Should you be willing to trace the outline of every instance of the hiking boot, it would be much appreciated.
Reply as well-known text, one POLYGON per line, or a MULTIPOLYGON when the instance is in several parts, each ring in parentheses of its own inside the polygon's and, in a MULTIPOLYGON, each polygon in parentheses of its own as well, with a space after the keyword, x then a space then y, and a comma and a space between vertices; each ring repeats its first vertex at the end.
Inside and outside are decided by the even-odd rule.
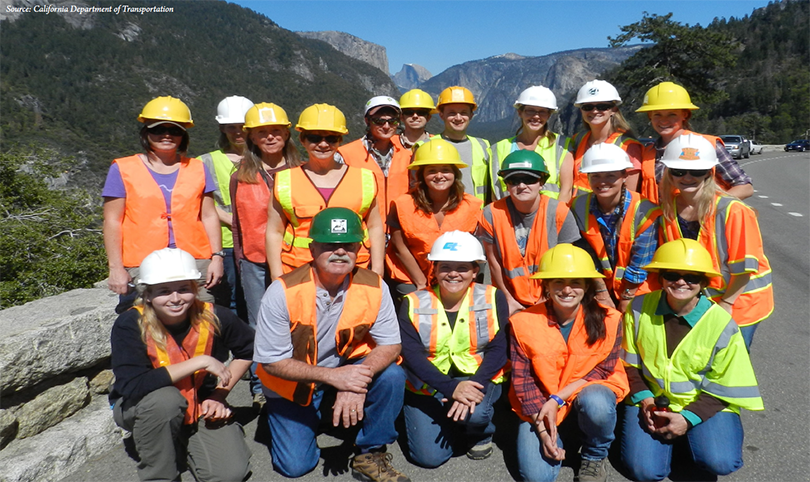
POLYGON ((254 393, 253 396, 253 400, 252 404, 254 409, 261 410, 265 404, 266 403, 266 399, 264 394, 260 392, 261 393, 254 393))
POLYGON ((596 460, 582 459, 578 477, 579 482, 606 482, 607 478, 606 463, 606 459, 596 460))
POLYGON ((362 453, 354 457, 351 463, 351 467, 355 478, 362 480, 374 482, 410 482, 409 478, 392 467, 391 462, 393 455, 385 452, 362 453))
POLYGON ((491 442, 486 442, 472 447, 466 452, 467 457, 473 460, 482 460, 486 459, 491 456, 493 450, 491 442))

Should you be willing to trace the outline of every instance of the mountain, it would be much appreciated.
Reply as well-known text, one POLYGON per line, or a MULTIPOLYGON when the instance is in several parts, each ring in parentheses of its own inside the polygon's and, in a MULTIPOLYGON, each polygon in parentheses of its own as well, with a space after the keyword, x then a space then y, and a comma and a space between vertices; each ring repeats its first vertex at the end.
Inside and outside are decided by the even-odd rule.
MULTIPOLYGON (((167 95, 178 97, 189 105, 196 125, 191 130, 190 154, 198 155, 211 150, 218 136, 218 127, 214 119, 217 103, 228 95, 243 95, 257 102, 273 102, 285 108, 293 124, 304 107, 320 101, 336 105, 346 114, 350 132, 347 141, 363 134, 362 105, 374 94, 397 95, 397 88, 386 72, 346 55, 323 42, 302 37, 277 25, 271 19, 239 6, 221 1, 192 2, 167 0, 160 3, 172 13, 142 15, 137 13, 67 13, 4 15, 0 20, 0 145, 3 152, 15 146, 33 145, 54 148, 66 156, 76 156, 79 172, 73 180, 99 189, 111 159, 139 151, 137 114, 151 98, 167 95)), ((105 0, 84 3, 73 0, 64 2, 48 2, 53 6, 87 5, 116 8, 120 2, 105 0)), ((17 1, 14 5, 42 3, 17 1)), ((4 13, 9 2, 3 2, 4 13)))
POLYGON ((416 64, 403 64, 401 70, 393 76, 393 80, 402 93, 412 89, 420 87, 420 85, 432 77, 432 74, 425 68, 416 64))
POLYGON ((387 53, 385 47, 364 40, 349 34, 343 32, 331 31, 308 31, 306 32, 295 32, 301 36, 307 38, 324 41, 340 52, 358 60, 365 62, 379 69, 388 74, 388 64, 387 53))

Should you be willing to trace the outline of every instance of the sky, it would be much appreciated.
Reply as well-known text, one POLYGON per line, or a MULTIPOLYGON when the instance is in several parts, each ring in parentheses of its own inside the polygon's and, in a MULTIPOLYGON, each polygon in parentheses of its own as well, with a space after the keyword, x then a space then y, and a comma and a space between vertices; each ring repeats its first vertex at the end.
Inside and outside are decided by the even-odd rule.
POLYGON ((650 0, 606 1, 557 0, 511 1, 483 0, 417 1, 403 0, 341 1, 227 0, 263 14, 283 28, 294 31, 313 31, 334 30, 344 32, 386 47, 391 74, 398 72, 405 63, 414 63, 425 67, 434 75, 463 62, 509 53, 527 56, 539 56, 571 49, 608 47, 608 37, 620 34, 620 27, 640 21, 644 11, 661 15, 673 12, 672 20, 685 24, 707 26, 716 18, 741 18, 768 4, 768 0, 697 0, 675 1, 650 0))

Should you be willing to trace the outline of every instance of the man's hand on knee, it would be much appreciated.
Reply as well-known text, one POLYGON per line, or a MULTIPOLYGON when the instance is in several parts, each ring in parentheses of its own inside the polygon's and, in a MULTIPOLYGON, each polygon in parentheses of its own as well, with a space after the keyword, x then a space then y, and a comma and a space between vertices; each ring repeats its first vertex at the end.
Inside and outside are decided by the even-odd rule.
POLYGON ((362 394, 366 393, 368 385, 372 382, 373 375, 373 371, 369 366, 361 364, 351 364, 332 369, 330 373, 328 383, 341 391, 347 391, 362 394))
POLYGON ((338 391, 333 408, 333 426, 338 426, 342 419, 344 428, 353 426, 363 419, 364 415, 363 411, 365 399, 365 394, 356 393, 351 391, 338 391))

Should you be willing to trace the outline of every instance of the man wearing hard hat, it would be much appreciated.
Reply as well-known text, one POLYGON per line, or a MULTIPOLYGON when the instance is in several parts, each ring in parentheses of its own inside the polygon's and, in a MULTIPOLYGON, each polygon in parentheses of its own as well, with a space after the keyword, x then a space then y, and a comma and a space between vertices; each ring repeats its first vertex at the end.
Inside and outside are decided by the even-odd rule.
POLYGON ((352 471, 366 480, 381 481, 409 481, 407 477, 393 468, 386 446, 398 439, 394 423, 403 405, 405 374, 395 362, 400 352, 400 335, 391 297, 380 276, 371 271, 355 267, 357 253, 364 236, 361 221, 357 214, 347 208, 327 208, 314 216, 310 229, 312 261, 280 277, 272 283, 263 297, 258 320, 254 357, 267 401, 265 406, 271 435, 271 452, 275 469, 287 477, 299 477, 317 467, 320 453, 316 440, 322 414, 332 412, 332 425, 348 428, 355 425, 360 427, 355 440, 358 453, 351 462, 352 471))

